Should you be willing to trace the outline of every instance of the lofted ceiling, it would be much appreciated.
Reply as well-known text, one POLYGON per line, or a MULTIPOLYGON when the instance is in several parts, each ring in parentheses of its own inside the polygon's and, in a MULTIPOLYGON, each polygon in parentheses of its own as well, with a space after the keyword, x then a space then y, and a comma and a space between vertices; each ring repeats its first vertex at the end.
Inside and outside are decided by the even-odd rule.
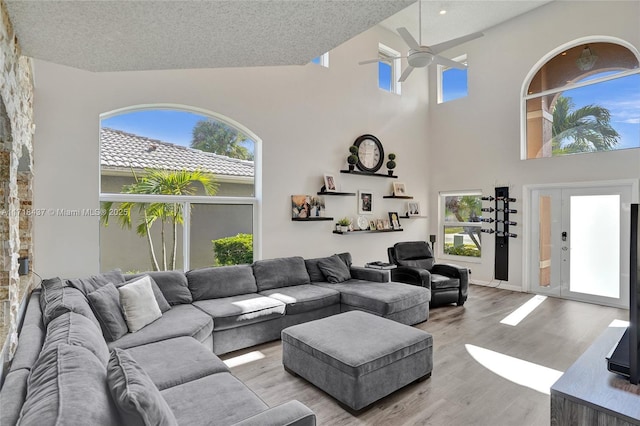
MULTIPOLYGON (((31 1, 19 0, 4 0, 24 55, 91 71, 110 71, 263 66, 306 64, 313 58, 339 45, 379 23, 393 31, 398 27, 406 27, 418 38, 418 7, 414 0, 208 0, 200 1, 178 0, 105 0, 101 1, 67 0, 31 1)), ((422 44, 433 44, 473 32, 481 31, 548 2, 544 1, 482 1, 445 1, 423 0, 422 44), (447 9, 447 15, 438 14, 443 7, 447 9)))

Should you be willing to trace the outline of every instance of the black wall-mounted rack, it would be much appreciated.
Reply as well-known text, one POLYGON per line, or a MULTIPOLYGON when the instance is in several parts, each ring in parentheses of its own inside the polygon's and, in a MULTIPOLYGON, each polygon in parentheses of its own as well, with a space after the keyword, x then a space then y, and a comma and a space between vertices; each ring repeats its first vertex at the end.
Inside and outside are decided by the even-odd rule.
POLYGON ((517 234, 510 232, 510 226, 516 226, 517 222, 510 220, 510 214, 516 214, 517 210, 510 207, 510 203, 514 203, 518 200, 509 197, 509 187, 495 187, 495 196, 484 196, 480 199, 484 201, 494 201, 494 207, 483 207, 481 211, 495 214, 493 218, 482 218, 481 221, 485 223, 494 223, 494 229, 481 229, 483 233, 495 234, 495 246, 494 275, 495 279, 508 281, 509 247, 509 238, 517 238, 517 234))

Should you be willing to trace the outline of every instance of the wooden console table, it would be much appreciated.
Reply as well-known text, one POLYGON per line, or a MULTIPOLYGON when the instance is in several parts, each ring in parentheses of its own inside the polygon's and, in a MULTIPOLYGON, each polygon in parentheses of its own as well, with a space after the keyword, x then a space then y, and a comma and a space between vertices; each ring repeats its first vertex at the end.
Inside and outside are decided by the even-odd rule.
POLYGON ((603 333, 558 380, 551 388, 551 425, 608 425, 617 426, 640 425, 640 387, 629 383, 624 377, 612 373, 607 370, 605 357, 621 337, 624 332, 624 328, 618 327, 609 327, 603 333))

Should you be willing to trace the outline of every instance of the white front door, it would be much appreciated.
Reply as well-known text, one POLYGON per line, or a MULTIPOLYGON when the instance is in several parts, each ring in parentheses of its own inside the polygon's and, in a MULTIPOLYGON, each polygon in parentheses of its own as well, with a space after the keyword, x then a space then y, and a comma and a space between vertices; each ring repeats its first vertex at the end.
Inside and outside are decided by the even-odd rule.
POLYGON ((629 287, 629 227, 632 186, 621 186, 545 188, 531 190, 531 243, 530 289, 536 293, 620 307, 628 307, 629 287))

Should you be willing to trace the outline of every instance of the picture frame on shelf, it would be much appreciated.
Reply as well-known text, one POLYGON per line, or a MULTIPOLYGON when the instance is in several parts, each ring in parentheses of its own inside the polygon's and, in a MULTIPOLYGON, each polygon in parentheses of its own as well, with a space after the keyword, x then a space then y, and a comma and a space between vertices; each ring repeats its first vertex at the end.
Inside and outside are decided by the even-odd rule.
POLYGON ((324 192, 338 192, 338 182, 335 176, 332 174, 325 173, 324 176, 324 192))
POLYGON ((369 224, 369 230, 373 230, 371 231, 377 230, 376 226, 376 222, 373 220, 371 220, 369 224))
POLYGON ((421 214, 421 210, 420 203, 416 201, 411 201, 407 202, 407 216, 411 217, 412 216, 420 216, 421 214))
POLYGON ((399 216, 397 212, 388 212, 389 219, 390 223, 392 229, 401 229, 401 225, 399 220, 399 216))
POLYGON ((324 217, 325 215, 325 201, 323 196, 314 196, 306 194, 292 195, 291 199, 292 219, 304 219, 324 217))
POLYGON ((407 193, 405 184, 400 182, 393 182, 393 195, 396 196, 406 196, 407 193))
POLYGON ((384 224, 384 228, 385 230, 389 230, 392 229, 390 224, 390 220, 386 219, 385 218, 383 222, 384 224))
POLYGON ((358 190, 358 214, 373 214, 373 192, 369 190, 358 190))
POLYGON ((384 223, 383 219, 377 219, 376 222, 376 229, 379 230, 384 230, 384 223))

